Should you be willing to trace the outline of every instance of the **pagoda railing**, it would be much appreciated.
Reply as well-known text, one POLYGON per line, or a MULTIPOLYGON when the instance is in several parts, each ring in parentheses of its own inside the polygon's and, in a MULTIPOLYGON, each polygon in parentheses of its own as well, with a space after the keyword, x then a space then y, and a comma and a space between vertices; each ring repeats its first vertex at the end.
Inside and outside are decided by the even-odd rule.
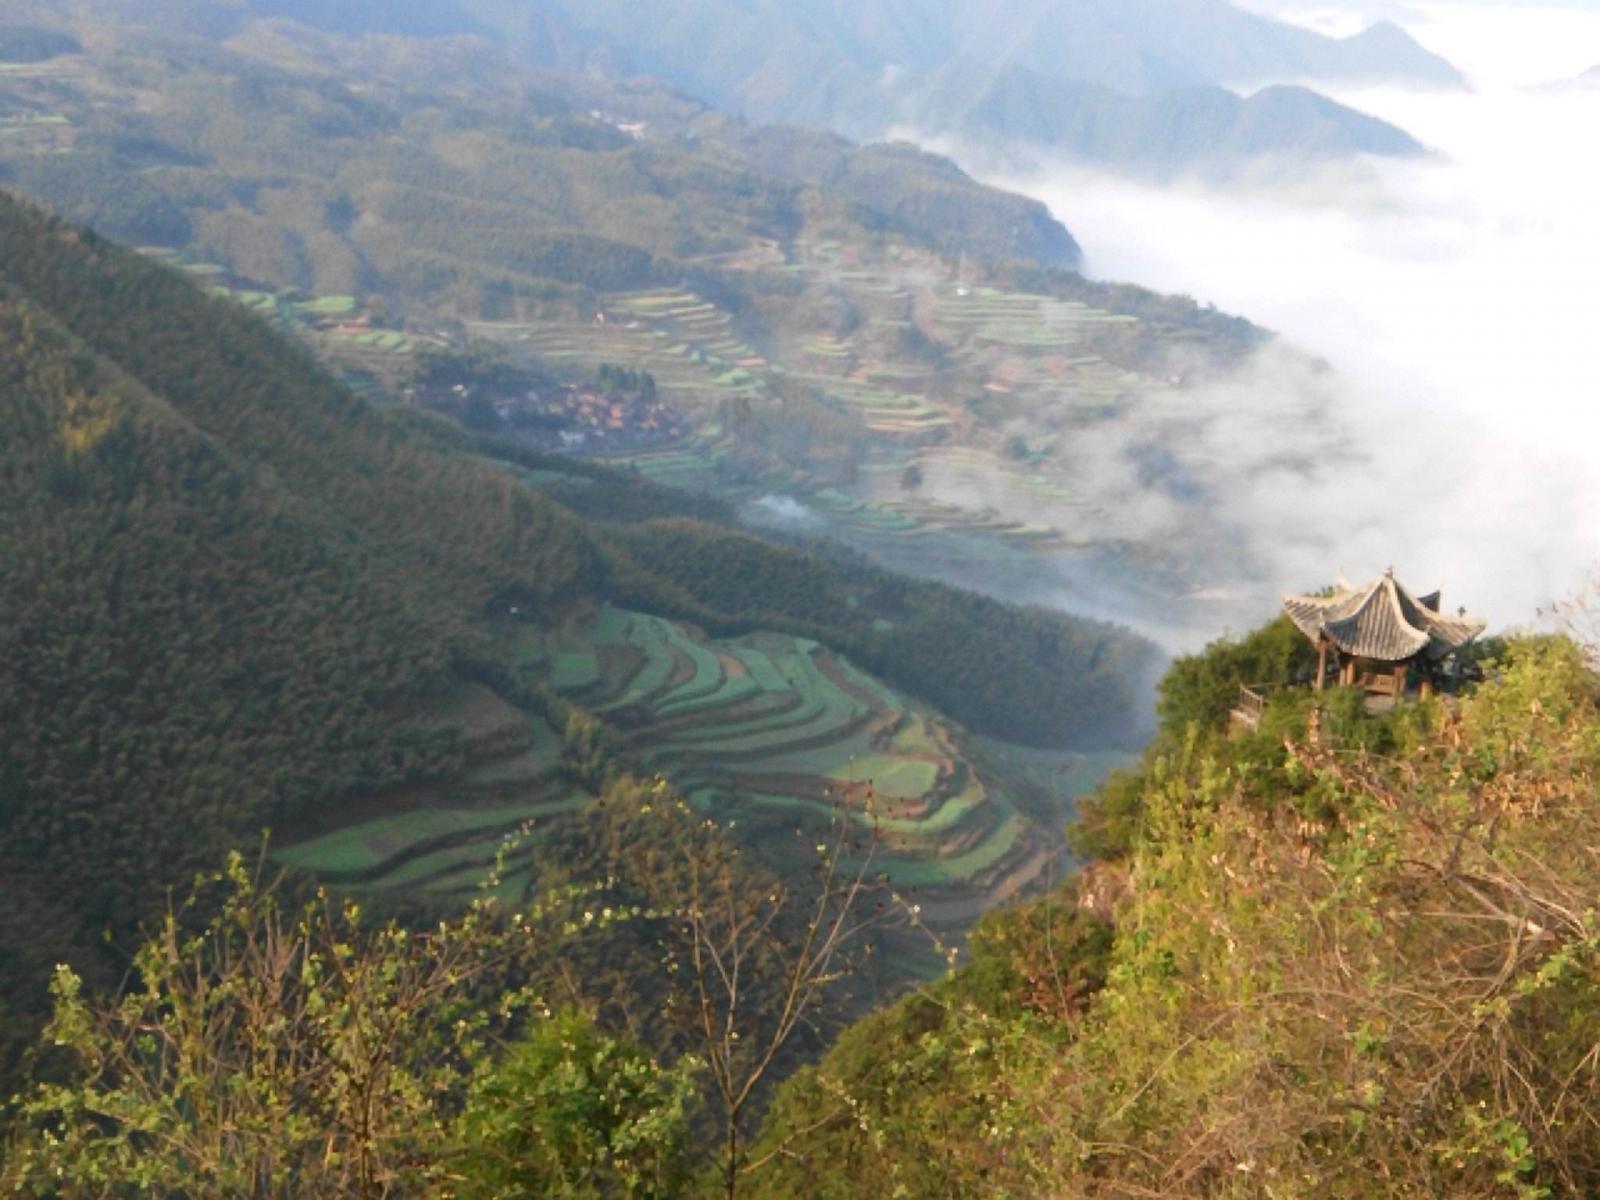
POLYGON ((1230 727, 1254 730, 1259 727, 1265 712, 1267 701, 1267 685, 1241 685, 1236 703, 1230 714, 1230 727))

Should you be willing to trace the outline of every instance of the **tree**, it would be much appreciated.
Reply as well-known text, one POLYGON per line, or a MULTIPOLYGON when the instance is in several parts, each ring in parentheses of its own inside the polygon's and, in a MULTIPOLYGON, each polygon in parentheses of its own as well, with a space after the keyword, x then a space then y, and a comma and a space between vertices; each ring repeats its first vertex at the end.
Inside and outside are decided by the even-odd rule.
POLYGON ((462 1179, 455 1192, 463 1200, 571 1200, 615 1196, 652 1200, 679 1195, 690 1180, 693 1162, 692 1119, 699 1063, 687 1058, 666 1070, 635 1044, 606 1034, 584 1013, 571 1009, 536 1023, 529 1034, 475 1081, 456 1133, 462 1153, 455 1167, 462 1179))
POLYGON ((1237 703, 1239 686, 1279 685, 1309 680, 1314 673, 1317 655, 1310 643, 1285 615, 1239 639, 1223 638, 1208 645, 1203 652, 1178 658, 1160 683, 1157 709, 1164 732, 1180 736, 1189 722, 1196 722, 1205 731, 1225 727, 1230 709, 1237 703))

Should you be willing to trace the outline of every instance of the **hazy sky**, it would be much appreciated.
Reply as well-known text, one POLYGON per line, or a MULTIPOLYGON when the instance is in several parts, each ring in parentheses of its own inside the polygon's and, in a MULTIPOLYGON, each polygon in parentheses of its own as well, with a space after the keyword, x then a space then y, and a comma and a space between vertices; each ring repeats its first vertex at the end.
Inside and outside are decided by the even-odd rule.
MULTIPOLYGON (((1365 162, 1269 187, 1144 186, 1069 170, 998 181, 1043 198, 1085 244, 1092 273, 1191 294, 1269 326, 1331 361, 1346 384, 1339 407, 1372 461, 1363 472, 1335 472, 1310 489, 1269 481, 1241 484, 1224 499, 1230 515, 1249 527, 1275 579, 1237 581, 1259 593, 1326 580, 1337 570, 1363 576, 1391 564, 1423 590, 1443 584, 1448 602, 1470 604, 1501 625, 1532 622, 1537 605, 1574 593, 1600 562, 1600 138, 1600 90, 1533 90, 1527 85, 1571 77, 1600 61, 1600 4, 1352 3, 1340 8, 1309 0, 1251 0, 1252 5, 1346 31, 1381 9, 1473 76, 1471 92, 1363 91, 1338 98, 1402 125, 1439 153, 1427 163, 1365 162)), ((1256 403, 1271 405, 1281 384, 1264 374, 1256 403)))

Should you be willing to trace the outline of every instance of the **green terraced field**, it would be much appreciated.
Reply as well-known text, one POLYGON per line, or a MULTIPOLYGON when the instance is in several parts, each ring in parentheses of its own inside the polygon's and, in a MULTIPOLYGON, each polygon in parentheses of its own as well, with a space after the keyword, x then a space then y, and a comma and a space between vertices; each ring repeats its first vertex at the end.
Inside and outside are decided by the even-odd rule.
MULTIPOLYGON (((1052 838, 1015 803, 1004 783, 981 781, 960 750, 954 731, 866 673, 810 640, 770 634, 716 640, 676 623, 605 605, 586 628, 565 630, 550 651, 552 663, 576 654, 600 665, 604 678, 583 688, 581 699, 622 723, 636 752, 680 785, 699 810, 739 826, 763 828, 773 820, 825 822, 841 804, 880 831, 883 868, 896 878, 983 889, 1052 838)), ((824 498, 846 508, 854 501, 837 495, 824 498)))
MULTIPOLYGON (((526 823, 576 813, 593 803, 593 797, 574 788, 562 773, 563 739, 546 720, 518 708, 483 684, 463 684, 437 696, 417 719, 423 729, 453 732, 459 738, 464 766, 455 777, 352 801, 349 823, 292 841, 274 853, 279 862, 313 873, 339 888, 380 889, 440 888, 443 876, 471 874, 475 883, 483 879, 505 840, 516 836, 526 823)), ((520 638, 507 649, 510 660, 526 669, 543 668, 543 643, 520 638)))
MULTIPOLYGON (((604 605, 558 630, 507 624, 506 657, 512 668, 562 691, 609 722, 646 768, 662 772, 703 812, 769 849, 790 844, 796 830, 821 830, 842 810, 880 839, 875 865, 899 885, 924 888, 936 921, 959 930, 989 897, 1014 894, 1060 849, 1057 801, 1049 794, 1078 764, 970 737, 818 643, 772 632, 716 640, 685 624, 604 605)), ((277 857, 340 888, 465 895, 482 885, 498 855, 506 856, 499 894, 517 898, 534 885, 533 848, 518 836, 534 822, 569 819, 594 802, 564 775, 562 739, 547 723, 514 708, 484 686, 469 684, 439 699, 426 724, 459 731, 467 764, 459 778, 396 798, 389 813, 382 797, 368 797, 348 824, 288 845, 277 857)))
POLYGON ((487 809, 457 808, 423 808, 365 822, 276 852, 282 862, 328 877, 370 875, 388 864, 403 860, 418 847, 450 837, 509 830, 537 817, 575 810, 588 802, 587 797, 566 797, 539 803, 487 809))
POLYGON ((928 761, 900 758, 890 755, 876 754, 854 759, 833 773, 832 777, 844 782, 869 783, 880 796, 891 799, 921 798, 931 791, 938 779, 938 764, 928 761))
POLYGON ((662 717, 707 710, 724 709, 758 697, 763 691, 761 685, 750 676, 748 666, 743 660, 725 652, 708 652, 715 662, 702 676, 705 682, 676 690, 673 695, 656 706, 656 713, 662 717))
POLYGON ((353 296, 345 295, 337 295, 318 298, 296 304, 297 308, 306 313, 319 316, 336 316, 354 313, 358 307, 357 299, 353 296))
POLYGON ((999 865, 1006 856, 1016 848, 1027 827, 1027 820, 1019 814, 1012 814, 997 828, 993 830, 976 846, 950 858, 888 860, 882 868, 897 886, 938 886, 972 881, 999 865))

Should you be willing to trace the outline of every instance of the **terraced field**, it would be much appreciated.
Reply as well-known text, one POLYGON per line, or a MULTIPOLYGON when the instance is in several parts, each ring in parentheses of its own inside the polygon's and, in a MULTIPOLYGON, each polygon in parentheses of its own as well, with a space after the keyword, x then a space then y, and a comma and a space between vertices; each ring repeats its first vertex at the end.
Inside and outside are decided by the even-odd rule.
MULTIPOLYGON (((586 373, 608 364, 649 371, 690 415, 696 431, 678 445, 613 456, 659 482, 751 500, 766 492, 798 499, 846 540, 871 553, 881 546, 899 563, 917 541, 955 535, 964 563, 990 555, 1071 553, 1109 534, 1104 509, 1046 456, 1018 461, 974 428, 973 395, 1007 411, 1048 395, 1056 411, 1079 413, 1085 420, 1121 418, 1124 408, 1152 382, 1113 366, 1085 348, 1094 332, 1138 321, 1068 300, 964 286, 916 255, 867 268, 844 260, 838 243, 799 243, 784 271, 847 297, 861 321, 850 331, 804 328, 775 331, 765 352, 752 346, 729 311, 691 290, 666 288, 604 295, 591 315, 554 316, 536 323, 467 321, 470 335, 514 347, 549 365, 586 373), (754 465, 718 420, 721 403, 736 398, 767 403, 784 382, 802 384, 861 420, 863 459, 852 482, 817 478, 804 466, 754 465), (933 339, 939 362, 907 358, 897 340, 909 333, 933 339), (907 490, 901 479, 912 465, 924 475, 924 486, 907 490), (965 497, 985 495, 982 507, 965 497)), ((398 332, 360 327, 318 331, 315 323, 360 316, 352 295, 299 299, 224 285, 220 266, 189 262, 184 270, 310 342, 362 392, 396 391, 415 360, 414 340, 398 332)))
POLYGON ((700 810, 742 828, 758 841, 813 823, 824 824, 840 804, 865 828, 876 822, 881 839, 878 862, 895 882, 940 889, 952 921, 968 915, 997 890, 1018 888, 1041 866, 1040 847, 1053 849, 1057 840, 1019 804, 1020 792, 971 760, 958 731, 815 642, 770 633, 715 640, 680 624, 608 606, 585 628, 568 631, 548 651, 552 665, 583 656, 599 670, 595 680, 569 673, 567 694, 623 731, 640 757, 673 780, 700 810))
MULTIPOLYGON (((1109 363, 1093 351, 1094 338, 1139 320, 1069 300, 962 285, 918 262, 894 269, 863 270, 838 260, 839 247, 817 243, 800 245, 790 272, 847 297, 860 319, 849 331, 827 328, 781 332, 767 358, 731 334, 731 317, 691 292, 657 291, 609 297, 605 322, 583 329, 547 326, 529 342, 537 351, 588 364, 611 360, 650 370, 683 395, 707 401, 736 394, 760 399, 781 381, 802 384, 862 420, 864 457, 851 483, 817 479, 805 469, 774 466, 751 482, 748 459, 737 474, 746 501, 766 492, 793 497, 827 522, 833 532, 871 552, 875 543, 957 535, 966 559, 991 540, 997 552, 1061 554, 1122 534, 1107 519, 1106 504, 1045 450, 1012 453, 993 429, 1014 429, 1021 415, 1047 407, 1051 422, 1122 422, 1165 385, 1109 363), (912 334, 937 347, 936 362, 907 357, 900 340, 912 334), (913 464, 923 474, 923 486, 908 489, 902 479, 913 464)), ((696 435, 674 448, 619 458, 661 482, 724 493, 730 486, 719 468, 741 448, 717 425, 713 410, 703 409, 696 435)))
MULTIPOLYGON (((69 148, 72 136, 72 128, 67 118, 54 114, 24 112, 0 117, 0 150, 38 154, 59 152, 69 148)), ((8 67, 13 78, 18 74, 16 64, 0 64, 0 85, 6 81, 8 67)))
MULTIPOLYGON (((409 889, 438 894, 468 894, 485 879, 503 842, 547 819, 582 811, 594 799, 563 779, 559 771, 562 744, 550 725, 517 709, 483 686, 467 685, 439 702, 427 720, 434 728, 458 730, 466 748, 466 770, 452 783, 409 788, 365 798, 344 811, 328 829, 299 831, 276 856, 286 864, 309 871, 332 885, 365 890, 409 889)), ((526 861, 532 851, 525 847, 508 855, 502 890, 519 894, 532 880, 526 861)))
MULTIPOLYGON (((717 640, 682 624, 608 605, 554 633, 522 624, 509 629, 508 657, 517 669, 545 682, 609 723, 643 764, 669 778, 699 810, 732 827, 757 847, 792 844, 796 830, 821 829, 842 807, 864 830, 877 829, 876 863, 899 887, 914 888, 932 924, 961 929, 987 904, 1024 888, 1061 854, 1059 782, 1033 769, 1032 752, 972 738, 813 641, 770 632, 717 640)), ((428 716, 432 728, 456 730, 465 748, 466 768, 452 781, 365 798, 323 827, 294 830, 279 859, 343 888, 464 895, 479 886, 505 842, 516 838, 500 889, 518 895, 534 883, 529 860, 540 823, 580 815, 593 801, 562 769, 562 745, 554 729, 474 684, 441 699, 428 716)))
POLYGON ((1138 375, 1116 367, 1083 348, 1086 335, 1106 327, 1138 324, 1137 317, 1094 309, 1080 302, 980 288, 946 287, 938 289, 924 310, 930 326, 958 360, 987 377, 990 392, 1000 395, 1043 388, 1078 407, 1091 408, 1112 404, 1148 383, 1138 375))
POLYGON ((145 252, 177 267, 208 288, 209 293, 238 302, 289 336, 305 341, 359 393, 374 401, 385 401, 400 392, 412 374, 418 347, 414 338, 395 330, 369 327, 359 300, 350 294, 297 299, 293 292, 275 293, 243 286, 221 264, 182 262, 174 252, 151 249, 145 252), (330 329, 325 324, 335 320, 342 324, 330 329))
POLYGON ((678 399, 691 407, 713 408, 721 398, 761 395, 765 388, 764 373, 771 369, 768 360, 741 338, 729 313, 689 291, 657 290, 613 295, 591 320, 549 320, 536 325, 468 323, 473 335, 521 347, 548 364, 592 370, 605 363, 648 371, 678 399))

